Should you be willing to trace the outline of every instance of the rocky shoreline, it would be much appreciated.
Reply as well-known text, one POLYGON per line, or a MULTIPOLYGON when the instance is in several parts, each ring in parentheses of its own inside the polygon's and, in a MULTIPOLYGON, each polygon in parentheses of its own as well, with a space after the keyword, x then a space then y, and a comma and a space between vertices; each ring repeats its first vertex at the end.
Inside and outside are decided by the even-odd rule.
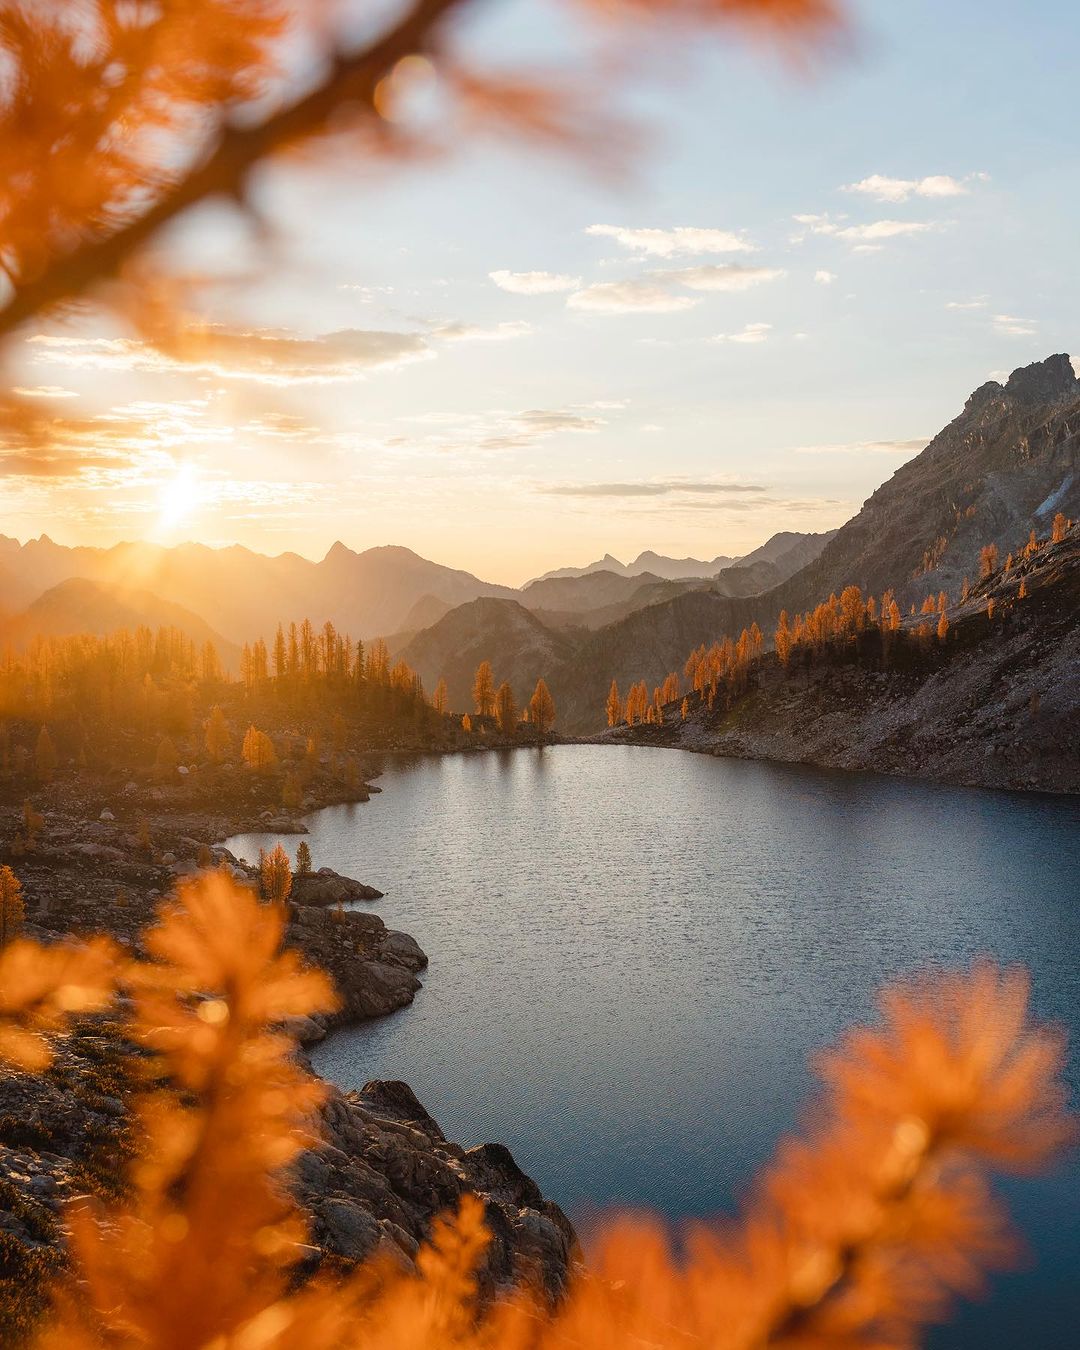
MULTIPOLYGON (((311 1243, 301 1271, 349 1267, 377 1250, 411 1263, 433 1220, 468 1190, 483 1199, 493 1238, 481 1274, 481 1290, 488 1296, 511 1281, 526 1280, 554 1300, 564 1288, 578 1249, 573 1227, 557 1205, 546 1199, 501 1144, 484 1144, 467 1149, 447 1140, 405 1083, 373 1081, 351 1093, 329 1086, 319 1122, 320 1146, 303 1154, 293 1172, 296 1197, 311 1217, 311 1243)), ((84 1018, 61 1043, 53 1067, 41 1078, 13 1073, 0 1078, 0 1344, 15 1345, 42 1303, 48 1280, 63 1264, 62 1202, 76 1194, 114 1195, 131 1152, 128 1126, 134 1052, 112 1017, 84 1018)), ((0 860, 16 866, 26 905, 25 935, 45 942, 103 931, 133 950, 161 900, 182 880, 206 866, 222 867, 241 882, 252 882, 256 870, 215 841, 245 830, 282 830, 279 815, 251 809, 208 815, 190 801, 174 800, 153 817, 153 841, 149 851, 128 797, 67 785, 42 793, 41 826, 29 852, 15 846, 21 816, 10 799, 0 810, 0 860)), ((324 868, 295 878, 286 943, 331 974, 342 1006, 332 1015, 298 1019, 290 1029, 308 1045, 337 1027, 392 1013, 413 1001, 428 958, 411 936, 387 928, 378 914, 348 906, 380 897, 378 890, 324 868)))

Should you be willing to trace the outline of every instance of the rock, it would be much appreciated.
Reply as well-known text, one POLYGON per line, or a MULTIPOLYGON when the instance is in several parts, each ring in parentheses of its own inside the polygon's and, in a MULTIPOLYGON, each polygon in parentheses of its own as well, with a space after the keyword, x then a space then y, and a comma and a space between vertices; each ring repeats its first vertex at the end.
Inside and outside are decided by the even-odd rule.
POLYGON ((359 1261, 371 1253, 379 1244, 381 1232, 378 1220, 357 1202, 341 1198, 331 1198, 319 1210, 319 1228, 322 1232, 316 1232, 316 1237, 326 1249, 349 1259, 359 1261))
POLYGON ((294 875, 291 895, 294 902, 302 905, 329 906, 357 901, 367 901, 382 898, 383 892, 350 878, 342 876, 325 867, 314 873, 302 873, 294 875))
POLYGON ((115 815, 107 808, 101 811, 98 818, 100 821, 107 822, 115 821, 115 815))

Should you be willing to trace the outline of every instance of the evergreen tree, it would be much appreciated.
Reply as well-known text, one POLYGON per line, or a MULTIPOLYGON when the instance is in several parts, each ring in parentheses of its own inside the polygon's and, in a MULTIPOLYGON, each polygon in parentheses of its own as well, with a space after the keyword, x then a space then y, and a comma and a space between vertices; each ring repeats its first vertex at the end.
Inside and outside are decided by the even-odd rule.
POLYGON ((302 839, 297 846, 296 857, 296 875, 305 875, 311 873, 312 869, 312 855, 307 841, 302 839))

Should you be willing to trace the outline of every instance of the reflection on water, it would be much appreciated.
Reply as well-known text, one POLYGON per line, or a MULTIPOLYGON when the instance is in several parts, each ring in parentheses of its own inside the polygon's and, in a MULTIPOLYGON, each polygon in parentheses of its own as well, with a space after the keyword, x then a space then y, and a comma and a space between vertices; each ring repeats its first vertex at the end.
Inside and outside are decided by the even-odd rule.
MULTIPOLYGON (((808 1054, 872 1009, 874 992, 886 978, 913 968, 961 963, 982 952, 1032 967, 1038 1009, 1080 1033, 1080 801, 980 792, 628 747, 571 747, 387 762, 381 794, 366 805, 329 808, 309 820, 313 859, 387 891, 377 908, 388 924, 413 933, 432 959, 423 990, 409 1010, 333 1036, 314 1056, 319 1071, 348 1087, 375 1077, 406 1078, 451 1138, 504 1141, 545 1190, 579 1219, 613 1205, 648 1205, 676 1218, 730 1209, 754 1169, 793 1121, 809 1087, 808 1054)), ((1038 1250, 1039 1267, 998 1282, 992 1299, 934 1338, 934 1345, 957 1347, 1070 1345, 1080 1307, 1080 1168, 1069 1166, 1053 1179, 1008 1186, 1009 1201, 1038 1250)), ((229 845, 251 859, 270 836, 244 836, 229 845)))

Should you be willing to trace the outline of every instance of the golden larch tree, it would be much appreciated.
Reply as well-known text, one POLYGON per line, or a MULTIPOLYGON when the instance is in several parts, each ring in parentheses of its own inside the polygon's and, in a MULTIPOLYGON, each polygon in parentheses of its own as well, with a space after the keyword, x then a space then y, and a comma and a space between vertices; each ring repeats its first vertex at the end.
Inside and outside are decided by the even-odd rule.
POLYGON ((438 714, 443 715, 447 712, 448 704, 448 690, 446 682, 444 678, 440 677, 435 687, 431 700, 432 707, 438 714))
POLYGON ((530 720, 535 729, 537 742, 541 742, 554 723, 555 717, 555 703, 542 676, 538 680, 529 704, 530 720))
POLYGON ((288 854, 280 843, 260 859, 260 892, 268 902, 284 905, 290 895, 292 884, 292 870, 288 854))
POLYGON ((500 732, 505 735, 512 735, 515 730, 518 717, 518 711, 511 685, 505 681, 500 684, 495 696, 495 712, 500 732))
POLYGON ((483 660, 475 672, 472 692, 475 711, 478 716, 490 716, 494 715, 495 699, 495 687, 492 669, 489 661, 483 660))
POLYGON ((297 846, 295 871, 297 875, 305 875, 312 872, 313 866, 311 851, 307 841, 302 839, 297 846))
POLYGON ((0 948, 5 947, 22 926, 25 915, 21 884, 16 875, 9 866, 3 864, 0 868, 0 948))
POLYGON ((980 578, 984 579, 992 574, 998 566, 998 548, 994 542, 981 547, 979 558, 980 568, 980 578))
POLYGON ((605 707, 608 727, 615 727, 621 719, 622 713, 622 702, 619 692, 617 682, 613 678, 608 694, 605 707))
POLYGON ((255 772, 266 773, 273 769, 277 762, 277 756, 269 736, 257 728, 252 724, 245 735, 242 747, 242 757, 248 768, 255 772))
POLYGON ((205 725, 205 745, 208 756, 213 763, 220 763, 228 752, 232 742, 232 734, 221 707, 216 705, 212 708, 205 725))

